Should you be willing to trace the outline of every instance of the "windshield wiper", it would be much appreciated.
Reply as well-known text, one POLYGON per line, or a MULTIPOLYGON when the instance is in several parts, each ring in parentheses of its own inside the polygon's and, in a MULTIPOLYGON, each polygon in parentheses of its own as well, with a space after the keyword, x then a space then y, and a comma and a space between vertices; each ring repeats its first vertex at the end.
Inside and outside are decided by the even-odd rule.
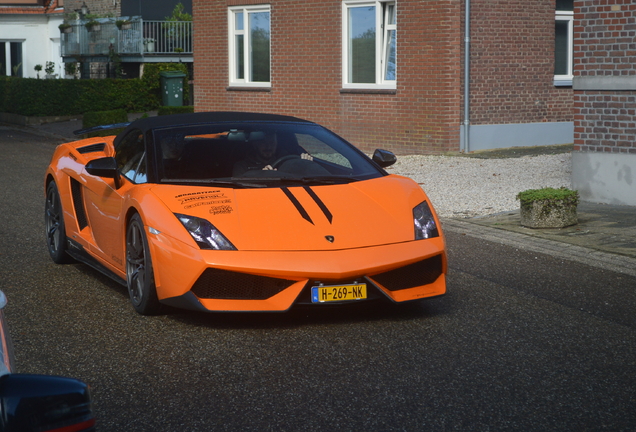
POLYGON ((291 178, 287 177, 278 179, 281 182, 288 183, 311 184, 343 184, 353 182, 360 181, 361 179, 355 177, 345 176, 319 176, 315 177, 311 177, 291 178))
POLYGON ((229 181, 209 179, 162 179, 162 183, 191 184, 195 184, 224 187, 235 188, 237 187, 242 188, 263 188, 268 186, 261 183, 253 183, 241 180, 233 180, 229 181))

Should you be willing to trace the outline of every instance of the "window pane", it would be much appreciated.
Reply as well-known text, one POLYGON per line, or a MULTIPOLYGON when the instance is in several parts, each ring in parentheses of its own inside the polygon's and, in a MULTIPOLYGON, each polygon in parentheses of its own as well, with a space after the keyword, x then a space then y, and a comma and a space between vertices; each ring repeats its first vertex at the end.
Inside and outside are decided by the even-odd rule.
POLYGON ((386 14, 385 21, 387 30, 385 32, 384 51, 385 55, 384 62, 384 81, 396 81, 396 32, 395 28, 396 22, 395 5, 391 4, 387 4, 385 12, 386 14))
POLYGON ((6 57, 6 48, 7 44, 4 42, 0 42, 0 76, 6 76, 7 65, 5 65, 6 57))
POLYGON ((396 80, 396 41, 395 36, 396 32, 393 30, 388 32, 387 41, 388 46, 387 51, 387 57, 385 60, 386 64, 385 69, 385 80, 396 80))
POLYGON ((388 24, 396 25, 396 22, 395 5, 393 4, 389 4, 388 6, 387 4, 388 24))
POLYGON ((355 7, 349 8, 349 15, 348 19, 349 29, 348 39, 349 49, 349 83, 375 83, 375 64, 376 60, 375 55, 376 52, 375 47, 376 31, 375 26, 375 7, 355 7))
POLYGON ((237 35, 235 40, 236 48, 235 57, 236 55, 236 79, 244 79, 245 75, 244 70, 245 66, 244 63, 244 35, 237 35))
POLYGON ((242 11, 237 13, 235 13, 235 30, 240 31, 244 30, 244 20, 242 11))
POLYGON ((118 169, 120 170, 121 174, 132 180, 134 179, 138 169, 139 164, 144 154, 144 145, 143 134, 138 130, 133 130, 121 140, 116 150, 115 158, 117 162, 118 169))
POLYGON ((568 75, 568 26, 569 22, 564 20, 556 20, 555 25, 555 75, 568 75))
POLYGON ((22 70, 23 70, 22 65, 22 42, 10 42, 11 64, 11 76, 23 77, 22 70))
POLYGON ((251 64, 250 79, 253 82, 270 82, 270 16, 269 12, 249 13, 249 24, 251 48, 250 59, 251 64))
POLYGON ((559 11, 573 11, 573 0, 556 0, 556 10, 559 11))
POLYGON ((133 181, 138 184, 145 183, 147 182, 146 160, 145 153, 140 162, 138 167, 137 172, 133 180, 133 181))

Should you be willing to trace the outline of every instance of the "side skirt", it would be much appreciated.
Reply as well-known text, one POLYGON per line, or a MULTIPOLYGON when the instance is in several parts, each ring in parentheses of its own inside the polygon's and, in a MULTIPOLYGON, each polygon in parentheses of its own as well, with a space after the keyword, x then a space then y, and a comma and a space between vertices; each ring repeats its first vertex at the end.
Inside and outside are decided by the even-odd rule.
POLYGON ((107 268, 100 263, 85 251, 82 245, 72 240, 68 239, 68 244, 67 253, 76 260, 93 268, 111 279, 125 287, 127 287, 127 283, 125 279, 123 279, 107 268))

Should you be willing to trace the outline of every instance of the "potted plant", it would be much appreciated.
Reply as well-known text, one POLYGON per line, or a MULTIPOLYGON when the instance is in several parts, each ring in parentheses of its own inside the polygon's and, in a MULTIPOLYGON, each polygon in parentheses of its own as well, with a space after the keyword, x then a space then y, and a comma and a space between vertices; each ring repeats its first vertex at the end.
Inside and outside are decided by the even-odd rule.
POLYGON ((45 70, 46 78, 56 78, 55 69, 55 63, 51 61, 47 61, 44 70, 45 70))
POLYGON ((561 228, 577 224, 577 207, 579 200, 579 196, 578 191, 572 190, 562 187, 558 189, 548 187, 540 189, 532 189, 521 192, 516 196, 520 203, 521 225, 530 228, 561 228))
POLYGON ((76 78, 77 68, 77 64, 74 62, 66 62, 64 66, 66 76, 76 78))
POLYGON ((22 62, 21 62, 14 66, 12 66, 13 75, 11 76, 20 77, 22 76, 22 62))
POLYGON ((86 29, 90 32, 96 32, 101 30, 101 26, 100 22, 95 19, 91 19, 85 23, 85 25, 86 29))
POLYGON ((132 23, 131 21, 126 19, 127 20, 117 20, 115 23, 119 30, 128 30, 132 28, 132 23))
POLYGON ((41 64, 37 64, 36 66, 35 64, 34 70, 36 71, 36 75, 38 79, 40 78, 39 75, 43 68, 41 64))
POLYGON ((146 38, 145 37, 144 42, 145 51, 150 53, 155 51, 155 39, 151 38, 146 38))
POLYGON ((72 33, 73 30, 72 25, 65 22, 61 24, 58 27, 61 33, 72 33))

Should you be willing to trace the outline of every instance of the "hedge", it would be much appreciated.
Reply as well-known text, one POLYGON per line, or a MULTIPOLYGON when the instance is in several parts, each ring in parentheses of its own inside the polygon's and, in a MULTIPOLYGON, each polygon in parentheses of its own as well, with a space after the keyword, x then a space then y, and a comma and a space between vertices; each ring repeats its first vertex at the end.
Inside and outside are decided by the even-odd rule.
POLYGON ((121 108, 129 112, 143 112, 157 109, 162 105, 160 75, 161 71, 174 70, 184 72, 184 101, 189 99, 188 73, 186 65, 181 63, 144 64, 144 77, 137 79, 84 79, 80 80, 19 78, 15 77, 0 77, 0 112, 12 113, 27 116, 58 116, 83 114, 90 111, 107 111, 121 108))
MULTIPOLYGON (((117 110, 104 111, 86 112, 83 116, 83 120, 82 125, 83 129, 98 126, 115 124, 128 122, 128 117, 127 112, 123 109, 115 109, 117 110)), ((87 137, 116 135, 124 129, 122 128, 118 129, 113 129, 90 133, 87 137)))
POLYGON ((91 111, 104 111, 116 109, 124 109, 128 112, 139 112, 153 110, 161 105, 158 97, 148 88, 148 84, 140 79, 110 79, 90 80, 38 79, 7 77, 1 77, 0 82, 0 111, 28 116, 43 116, 76 115, 91 111))
POLYGON ((163 106, 159 108, 157 113, 159 116, 175 114, 181 114, 194 113, 194 106, 163 106))

